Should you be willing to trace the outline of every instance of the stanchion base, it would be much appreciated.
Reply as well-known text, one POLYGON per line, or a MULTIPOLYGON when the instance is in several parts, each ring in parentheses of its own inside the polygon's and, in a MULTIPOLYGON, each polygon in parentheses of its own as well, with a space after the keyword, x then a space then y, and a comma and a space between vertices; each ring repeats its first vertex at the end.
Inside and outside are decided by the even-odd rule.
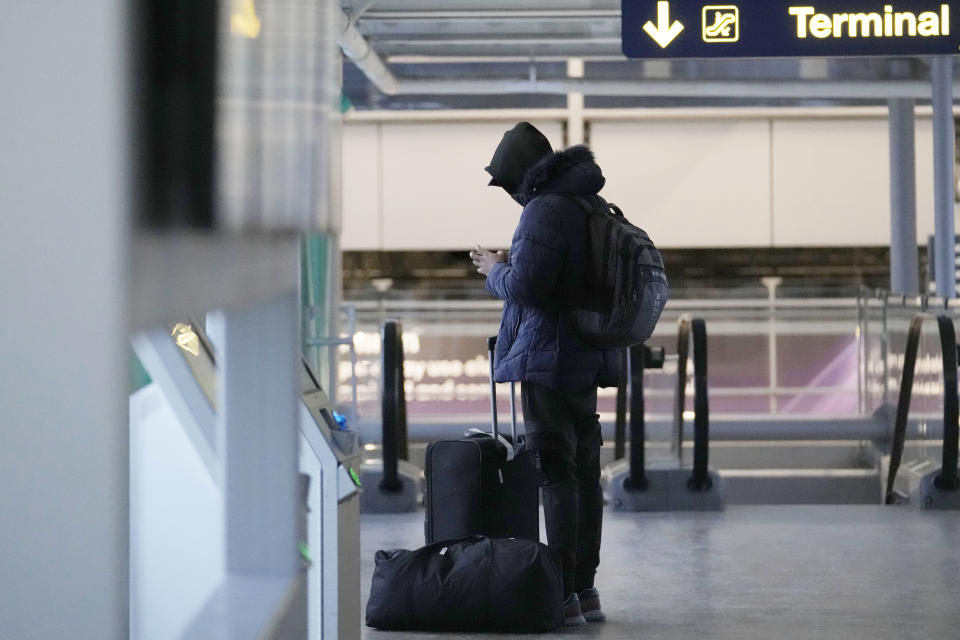
POLYGON ((415 511, 421 506, 424 481, 422 471, 418 466, 403 460, 398 461, 398 478, 402 484, 402 488, 396 492, 381 490, 380 485, 383 479, 383 465, 381 460, 365 461, 361 466, 359 472, 362 488, 359 507, 361 513, 397 513, 415 511))
POLYGON ((940 469, 925 474, 921 479, 914 494, 910 501, 923 509, 934 510, 960 510, 960 489, 950 490, 941 489, 937 485, 937 478, 940 474, 940 469))
POLYGON ((663 465, 652 465, 646 471, 645 476, 647 483, 646 489, 639 491, 626 488, 629 477, 629 462, 619 461, 607 466, 604 473, 607 478, 607 490, 610 503, 614 510, 623 511, 718 511, 724 508, 722 480, 718 474, 712 471, 708 472, 708 486, 699 491, 688 486, 692 473, 690 469, 663 465))

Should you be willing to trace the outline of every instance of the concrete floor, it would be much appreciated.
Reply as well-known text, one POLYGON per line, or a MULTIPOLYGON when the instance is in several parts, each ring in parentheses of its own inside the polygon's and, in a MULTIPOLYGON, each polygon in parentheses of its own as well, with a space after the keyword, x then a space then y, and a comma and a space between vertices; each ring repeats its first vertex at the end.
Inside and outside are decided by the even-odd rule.
MULTIPOLYGON (((616 639, 781 639, 788 640, 919 639, 954 640, 960 637, 960 513, 924 512, 909 507, 853 506, 766 506, 732 507, 720 513, 605 513, 603 546, 597 583, 609 621, 555 632, 566 637, 616 639)), ((362 516, 362 608, 366 608, 375 551, 382 548, 415 548, 423 544, 423 511, 407 514, 362 516)), ((362 637, 368 640, 451 638, 513 638, 507 634, 443 634, 377 631, 363 626, 362 637)))

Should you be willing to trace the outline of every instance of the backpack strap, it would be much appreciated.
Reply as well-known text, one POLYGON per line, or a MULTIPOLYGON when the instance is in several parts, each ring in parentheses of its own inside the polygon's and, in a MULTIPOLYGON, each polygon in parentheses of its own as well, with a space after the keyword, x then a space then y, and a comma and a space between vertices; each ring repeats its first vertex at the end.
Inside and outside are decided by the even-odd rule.
POLYGON ((590 212, 600 209, 605 210, 615 216, 622 217, 623 213, 617 205, 607 202, 600 196, 596 194, 592 197, 596 200, 592 202, 583 196, 563 193, 558 192, 550 195, 558 195, 574 201, 583 209, 590 212))

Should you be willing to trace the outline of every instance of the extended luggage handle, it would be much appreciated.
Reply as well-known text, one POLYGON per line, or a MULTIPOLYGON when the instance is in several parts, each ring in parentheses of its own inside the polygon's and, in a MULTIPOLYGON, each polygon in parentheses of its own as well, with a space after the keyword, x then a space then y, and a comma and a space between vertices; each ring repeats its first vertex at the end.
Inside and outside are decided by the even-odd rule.
MULTIPOLYGON (((493 437, 497 440, 503 440, 500 436, 499 430, 497 400, 496 399, 496 384, 494 380, 494 356, 497 337, 492 336, 487 339, 487 344, 489 359, 490 385, 491 389, 491 420, 493 437)), ((510 405, 512 442, 508 448, 508 460, 512 459, 516 451, 517 443, 517 427, 515 393, 515 382, 510 380, 510 405)))
POLYGON ((690 339, 692 333, 694 368, 694 436, 693 471, 688 484, 689 488, 696 491, 709 491, 713 486, 708 473, 709 451, 709 417, 707 363, 707 333, 704 319, 684 315, 679 319, 678 340, 678 361, 677 382, 674 411, 674 445, 678 459, 682 462, 682 452, 686 379, 686 369, 689 351, 690 339))
MULTIPOLYGON (((958 396, 958 349, 953 321, 949 316, 937 315, 941 351, 944 386, 943 408, 943 445, 941 470, 935 481, 935 486, 942 490, 957 490, 960 486, 960 479, 957 474, 958 456, 960 445, 960 400, 958 396)), ((895 504, 894 483, 902 460, 917 357, 923 321, 930 316, 918 313, 910 322, 904 356, 904 362, 891 446, 891 455, 885 493, 885 504, 895 504)))

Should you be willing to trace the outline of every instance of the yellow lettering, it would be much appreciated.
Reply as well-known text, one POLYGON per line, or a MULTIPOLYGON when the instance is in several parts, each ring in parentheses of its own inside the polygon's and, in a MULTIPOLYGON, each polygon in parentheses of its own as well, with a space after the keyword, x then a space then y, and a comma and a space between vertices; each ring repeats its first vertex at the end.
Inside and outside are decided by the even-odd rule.
POLYGON ((824 14, 816 14, 810 19, 809 28, 812 35, 818 38, 824 38, 832 34, 833 25, 830 17, 824 14))
POLYGON ((935 36, 940 35, 940 31, 939 16, 933 12, 924 12, 919 15, 919 20, 918 31, 921 36, 935 36))
POLYGON ((851 14, 849 24, 850 25, 849 32, 850 37, 858 37, 857 26, 859 24, 861 37, 869 37, 882 34, 881 18, 879 14, 875 13, 858 13, 856 14, 851 14), (871 25, 873 28, 871 33, 871 25))
POLYGON ((817 12, 814 6, 788 7, 788 14, 796 18, 797 38, 807 38, 808 34, 821 39, 829 37, 840 38, 846 36, 852 38, 903 37, 917 37, 948 36, 950 32, 950 4, 942 3, 939 12, 928 11, 917 14, 909 11, 897 12, 893 4, 883 4, 883 13, 874 12, 822 14, 817 12))
POLYGON ((895 13, 896 18, 895 35, 898 36, 902 36, 904 32, 903 27, 905 22, 907 26, 907 34, 910 36, 917 36, 917 19, 914 14, 907 12, 905 13, 895 13))
POLYGON ((789 7, 788 12, 791 15, 797 17, 797 38, 804 38, 807 36, 806 17, 814 13, 814 8, 809 6, 805 6, 803 7, 789 7))
POLYGON ((842 36, 842 27, 849 19, 849 14, 834 14, 833 19, 833 37, 838 38, 842 36))

